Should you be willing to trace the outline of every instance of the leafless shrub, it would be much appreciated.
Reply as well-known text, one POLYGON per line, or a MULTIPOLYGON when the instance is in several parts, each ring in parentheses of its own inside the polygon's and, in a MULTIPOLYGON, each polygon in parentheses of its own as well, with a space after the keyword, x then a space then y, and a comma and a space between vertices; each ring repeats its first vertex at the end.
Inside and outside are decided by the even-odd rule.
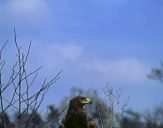
MULTIPOLYGON (((126 108, 128 104, 129 98, 130 97, 127 97, 125 102, 123 103, 121 100, 121 89, 115 90, 111 87, 110 88, 107 82, 106 88, 103 91, 105 95, 106 98, 107 109, 106 109, 102 106, 106 106, 106 105, 101 106, 101 104, 97 102, 96 104, 97 108, 97 110, 100 120, 100 127, 103 128, 109 128, 118 127, 117 124, 118 126, 117 122, 118 124, 122 118, 126 108), (116 119, 117 115, 115 114, 120 113, 120 116, 117 116, 121 118, 116 119), (105 116, 106 116, 107 114, 107 121, 102 117, 105 116)), ((99 97, 95 98, 97 99, 99 97)), ((97 96, 97 94, 95 95, 97 96)))
POLYGON ((62 70, 58 73, 50 80, 44 79, 41 84, 39 89, 33 93, 31 93, 32 87, 35 83, 35 81, 39 74, 41 67, 38 68, 28 73, 26 66, 28 59, 31 47, 31 43, 30 41, 29 46, 26 53, 23 52, 17 41, 17 36, 14 28, 14 41, 16 48, 16 55, 17 57, 15 63, 12 67, 9 78, 8 78, 7 82, 3 81, 2 76, 4 75, 3 72, 6 60, 4 59, 3 58, 3 53, 4 49, 8 42, 9 41, 6 41, 0 50, 0 114, 2 118, 3 126, 4 128, 8 128, 7 120, 5 114, 6 116, 7 111, 11 109, 16 109, 17 113, 17 124, 15 124, 15 128, 25 128, 29 127, 29 122, 36 116, 35 112, 36 113, 44 99, 47 92, 52 85, 59 79, 61 74, 63 70, 62 70), (6 93, 10 94, 10 99, 9 96, 6 99, 6 93), (25 118, 27 118, 25 120, 21 120, 25 118))

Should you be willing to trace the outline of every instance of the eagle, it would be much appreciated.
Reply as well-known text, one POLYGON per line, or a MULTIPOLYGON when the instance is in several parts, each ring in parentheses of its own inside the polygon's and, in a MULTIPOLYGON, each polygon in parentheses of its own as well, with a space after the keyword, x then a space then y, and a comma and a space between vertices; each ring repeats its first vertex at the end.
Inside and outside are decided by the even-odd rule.
POLYGON ((69 103, 69 107, 66 114, 65 118, 62 120, 60 125, 59 128, 96 128, 96 125, 94 121, 89 117, 88 117, 86 112, 83 107, 83 106, 87 104, 91 104, 92 102, 90 98, 88 98, 80 96, 77 96, 72 99, 71 99, 69 103))

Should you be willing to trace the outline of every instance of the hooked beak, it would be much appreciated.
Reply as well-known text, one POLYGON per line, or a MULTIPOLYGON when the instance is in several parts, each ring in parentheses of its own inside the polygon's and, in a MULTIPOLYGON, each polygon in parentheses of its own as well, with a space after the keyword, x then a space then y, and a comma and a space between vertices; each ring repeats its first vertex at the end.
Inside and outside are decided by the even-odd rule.
POLYGON ((92 104, 92 102, 90 98, 86 98, 80 101, 82 102, 80 103, 85 104, 92 104))

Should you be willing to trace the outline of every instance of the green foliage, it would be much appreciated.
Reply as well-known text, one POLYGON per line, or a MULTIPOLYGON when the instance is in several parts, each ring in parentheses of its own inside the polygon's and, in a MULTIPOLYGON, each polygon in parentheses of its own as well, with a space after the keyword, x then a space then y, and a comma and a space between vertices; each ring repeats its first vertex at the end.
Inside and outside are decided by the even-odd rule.
POLYGON ((58 126, 59 116, 59 112, 58 108, 57 108, 53 105, 49 105, 48 107, 48 111, 46 119, 46 123, 48 124, 47 127, 50 128, 57 128, 58 126))
MULTIPOLYGON (((125 104, 124 106, 120 106, 120 92, 116 90, 112 90, 114 89, 112 88, 111 87, 109 91, 109 86, 107 89, 105 93, 105 94, 109 94, 105 97, 101 97, 96 90, 88 90, 86 91, 79 88, 75 88, 75 87, 70 91, 70 95, 64 98, 61 102, 62 103, 60 108, 62 108, 62 109, 66 106, 68 106, 68 101, 73 97, 79 95, 90 97, 92 100, 93 104, 85 106, 85 110, 86 110, 89 116, 95 120, 98 127, 101 128, 111 128, 119 127, 119 123, 118 123, 120 118, 121 118, 122 113, 118 115, 116 111, 119 106, 119 108, 124 107, 125 109, 125 104)), ((61 117, 64 118, 64 117, 65 116, 61 117)))
POLYGON ((14 124, 11 122, 9 117, 7 113, 0 113, 0 128, 7 128, 5 127, 9 128, 7 127, 11 128, 14 128, 14 124), (2 115, 3 114, 5 115, 2 115))
MULTIPOLYGON (((19 114, 17 113, 12 117, 12 121, 11 122, 10 118, 6 112, 5 117, 5 121, 8 126, 7 128, 18 128, 18 120, 20 120, 20 124, 21 128, 25 128, 26 124, 28 124, 28 128, 58 128, 61 119, 63 119, 67 109, 65 109, 68 104, 70 99, 75 96, 80 94, 81 95, 90 97, 92 100, 93 104, 85 106, 85 110, 86 110, 89 116, 95 120, 98 127, 99 128, 111 128, 109 127, 116 128, 163 128, 163 106, 159 106, 154 108, 152 111, 147 111, 143 113, 145 114, 135 112, 132 110, 126 110, 123 116, 120 115, 122 114, 115 110, 114 108, 114 120, 112 125, 108 124, 111 122, 109 121, 110 113, 111 109, 109 105, 106 101, 104 97, 100 97, 98 93, 96 91, 92 90, 85 91, 81 89, 74 88, 73 91, 71 91, 70 95, 65 98, 63 98, 59 107, 57 107, 54 105, 50 105, 49 104, 47 113, 40 115, 38 111, 31 112, 22 114, 20 114, 24 116, 20 117, 19 118, 19 114), (30 116, 30 121, 29 119, 30 116)), ((0 128, 5 128, 3 124, 3 119, 1 115, 0 117, 0 128)))
POLYGON ((163 62, 161 62, 160 67, 156 68, 152 68, 150 74, 147 76, 151 79, 158 80, 161 82, 163 82, 163 62))
POLYGON ((29 113, 24 113, 23 116, 20 117, 18 112, 16 113, 15 114, 14 119, 14 123, 16 127, 19 127, 19 121, 20 123, 21 128, 27 128, 25 127, 30 128, 39 128, 42 124, 43 126, 44 122, 40 114, 36 111, 35 112, 29 113))

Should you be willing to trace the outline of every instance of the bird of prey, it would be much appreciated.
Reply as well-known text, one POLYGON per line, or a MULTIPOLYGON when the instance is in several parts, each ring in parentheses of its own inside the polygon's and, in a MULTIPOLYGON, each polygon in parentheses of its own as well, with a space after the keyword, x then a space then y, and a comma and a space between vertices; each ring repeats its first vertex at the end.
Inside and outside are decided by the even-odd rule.
POLYGON ((92 103, 90 99, 85 97, 79 96, 77 96, 72 99, 71 99, 69 103, 69 107, 67 113, 65 117, 65 119, 63 119, 59 127, 60 128, 96 128, 96 124, 95 123, 92 119, 88 117, 86 112, 83 107, 83 106, 87 104, 91 104, 92 103))

